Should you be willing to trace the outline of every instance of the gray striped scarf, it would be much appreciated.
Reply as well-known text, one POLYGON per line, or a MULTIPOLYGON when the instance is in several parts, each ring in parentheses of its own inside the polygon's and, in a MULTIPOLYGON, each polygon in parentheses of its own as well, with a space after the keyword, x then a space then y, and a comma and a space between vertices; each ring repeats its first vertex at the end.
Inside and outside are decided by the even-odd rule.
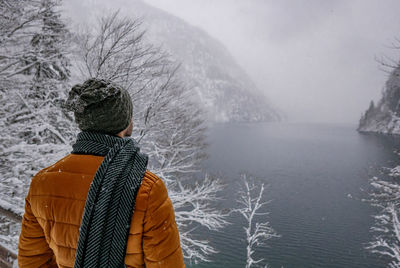
POLYGON ((146 170, 148 161, 147 155, 140 153, 140 149, 132 138, 122 138, 105 134, 84 131, 79 133, 71 153, 78 154, 89 154, 105 156, 95 175, 90 187, 86 202, 79 235, 74 267, 78 268, 95 267, 124 267, 124 260, 131 219, 134 209, 136 196, 146 170))

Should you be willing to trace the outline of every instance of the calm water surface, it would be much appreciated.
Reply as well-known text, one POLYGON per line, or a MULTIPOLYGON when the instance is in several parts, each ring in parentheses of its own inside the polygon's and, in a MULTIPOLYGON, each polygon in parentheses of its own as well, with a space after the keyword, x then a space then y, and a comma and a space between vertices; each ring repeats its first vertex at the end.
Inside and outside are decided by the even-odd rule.
MULTIPOLYGON (((267 217, 273 227, 282 237, 268 241, 268 245, 258 249, 256 257, 262 257, 273 267, 384 267, 388 261, 365 251, 363 247, 371 238, 370 228, 374 222, 371 216, 377 211, 359 199, 367 197, 363 190, 368 190, 368 178, 378 173, 377 168, 384 166, 393 167, 398 159, 393 152, 399 146, 395 139, 356 133, 354 125, 304 124, 272 123, 249 124, 217 124, 209 129, 209 158, 204 163, 204 169, 213 174, 220 174, 227 186, 223 194, 225 200, 219 203, 220 208, 231 208, 238 188, 239 172, 249 172, 269 184, 265 197, 272 201, 265 209, 271 213, 267 217)), ((219 233, 202 232, 220 252, 212 257, 213 263, 194 265, 191 267, 244 267, 245 255, 245 248, 243 228, 244 221, 238 215, 228 218, 232 224, 219 233)))

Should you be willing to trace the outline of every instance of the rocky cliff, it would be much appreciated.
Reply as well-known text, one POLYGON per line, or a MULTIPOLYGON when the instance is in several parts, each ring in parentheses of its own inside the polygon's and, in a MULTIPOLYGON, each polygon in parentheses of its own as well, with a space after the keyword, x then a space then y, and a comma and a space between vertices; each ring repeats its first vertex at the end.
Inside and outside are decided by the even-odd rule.
POLYGON ((392 71, 385 85, 383 92, 382 97, 376 105, 372 100, 368 109, 361 118, 359 124, 358 131, 363 132, 370 132, 386 134, 395 134, 400 135, 400 65, 392 71))

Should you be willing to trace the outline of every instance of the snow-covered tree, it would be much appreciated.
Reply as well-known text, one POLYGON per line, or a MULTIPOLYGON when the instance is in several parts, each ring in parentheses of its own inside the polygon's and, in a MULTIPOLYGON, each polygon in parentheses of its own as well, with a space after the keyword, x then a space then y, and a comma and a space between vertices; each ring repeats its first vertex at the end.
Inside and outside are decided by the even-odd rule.
POLYGON ((182 84, 178 78, 179 64, 170 61, 167 54, 160 49, 146 42, 140 21, 121 16, 116 12, 100 18, 97 24, 82 30, 74 37, 76 68, 74 72, 78 81, 82 81, 90 77, 95 77, 111 80, 125 87, 130 93, 132 97, 134 110, 134 127, 133 134, 135 139, 149 156, 149 168, 158 175, 164 179, 174 206, 184 256, 187 260, 196 261, 209 261, 208 255, 216 252, 209 244, 207 240, 194 239, 193 229, 202 226, 211 230, 218 230, 226 224, 225 215, 213 207, 213 202, 217 200, 216 195, 222 188, 217 179, 210 179, 207 174, 203 180, 195 182, 194 174, 200 170, 200 163, 206 156, 205 127, 203 113, 195 102, 191 101, 192 92, 182 84))
POLYGON ((237 201, 241 206, 233 211, 241 214, 246 221, 246 225, 243 227, 246 235, 246 268, 252 267, 265 260, 263 259, 254 259, 253 255, 257 247, 265 244, 267 240, 276 237, 280 237, 270 225, 265 217, 270 213, 268 212, 262 212, 263 207, 269 203, 269 201, 263 201, 263 198, 265 187, 264 183, 256 183, 256 178, 250 176, 244 173, 245 174, 241 174, 241 181, 243 185, 239 193, 237 201))
POLYGON ((111 80, 125 87, 131 94, 134 106, 134 129, 135 137, 140 144, 149 149, 148 153, 153 156, 152 168, 162 173, 165 180, 172 174, 175 178, 177 174, 198 172, 198 165, 204 157, 205 138, 202 112, 196 104, 190 101, 192 93, 189 89, 183 87, 176 75, 179 66, 169 60, 167 54, 160 49, 144 41, 144 32, 141 28, 141 21, 124 17, 120 17, 118 11, 110 15, 100 18, 96 25, 80 31, 75 37, 76 49, 76 79, 81 82, 89 77, 95 77, 111 80))
POLYGON ((375 220, 375 224, 371 229, 374 234, 373 240, 365 248, 371 251, 371 252, 390 257, 391 261, 388 265, 390 267, 400 267, 400 220, 399 216, 400 212, 400 166, 399 166, 389 170, 388 177, 384 179, 373 177, 370 181, 373 190, 370 194, 369 202, 374 206, 380 208, 380 212, 374 216, 375 220))
POLYGON ((45 167, 49 160, 61 156, 70 141, 74 129, 71 121, 60 108, 66 92, 66 82, 69 75, 69 64, 67 48, 68 32, 60 18, 58 1, 52 0, 22 1, 1 1, 0 8, 2 12, 0 17, 2 37, 0 43, 0 125, 2 132, 0 149, 2 178, 5 188, 10 187, 10 192, 3 190, 1 194, 10 195, 16 197, 12 200, 21 206, 31 177, 38 169, 45 167), (9 181, 21 181, 15 189, 9 181), (57 145, 63 147, 58 149, 57 145))

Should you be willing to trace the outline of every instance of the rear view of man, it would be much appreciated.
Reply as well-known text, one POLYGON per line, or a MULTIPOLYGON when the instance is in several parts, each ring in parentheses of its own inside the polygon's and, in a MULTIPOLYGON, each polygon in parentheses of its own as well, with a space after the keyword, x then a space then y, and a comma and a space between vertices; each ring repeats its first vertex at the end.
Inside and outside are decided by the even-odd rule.
POLYGON ((169 267, 184 267, 182 252, 173 208, 163 181, 147 169, 147 156, 141 152, 135 141, 129 137, 132 133, 132 103, 129 93, 124 89, 110 82, 96 79, 90 79, 81 85, 74 86, 70 92, 66 105, 70 110, 74 111, 75 119, 81 131, 72 147, 72 152, 52 165, 38 172, 33 178, 25 202, 25 209, 19 242, 18 261, 20 267, 124 267, 169 267))

